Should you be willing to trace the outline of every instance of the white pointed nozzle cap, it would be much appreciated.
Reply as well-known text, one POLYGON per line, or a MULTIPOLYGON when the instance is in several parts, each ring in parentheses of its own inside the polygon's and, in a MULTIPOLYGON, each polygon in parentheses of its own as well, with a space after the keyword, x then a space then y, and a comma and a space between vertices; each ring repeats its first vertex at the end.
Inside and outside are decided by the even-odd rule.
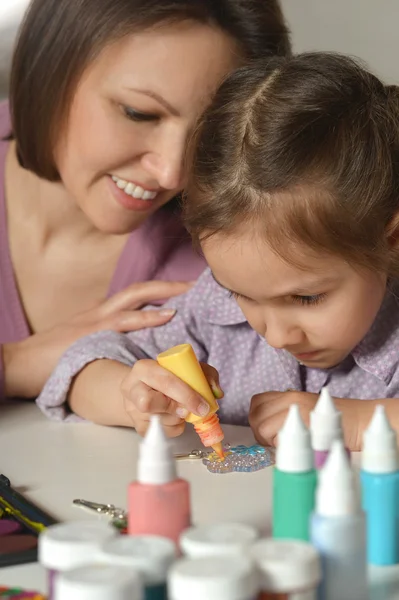
POLYGON ((360 509, 360 503, 359 492, 355 477, 349 461, 347 453, 342 440, 335 440, 332 444, 330 452, 324 465, 319 474, 319 481, 316 493, 316 513, 326 516, 346 516, 359 513, 360 509))
POLYGON ((308 472, 314 468, 314 458, 310 438, 310 433, 301 419, 298 404, 291 405, 286 419, 278 435, 278 444, 276 452, 276 467, 281 471, 295 473, 308 472))
POLYGON ((395 472, 399 469, 399 460, 397 444, 397 435, 395 431, 391 426, 385 412, 384 406, 377 405, 368 428, 363 435, 363 444, 361 464, 362 464, 362 470, 373 473, 379 474, 395 472))
POLYGON ((140 445, 139 454, 137 479, 140 483, 147 484, 161 485, 175 480, 177 476, 176 471, 176 462, 172 450, 171 445, 164 432, 160 417, 159 415, 152 415, 149 427, 145 436, 140 445))
POLYGON ((327 388, 323 386, 318 400, 313 411, 310 412, 310 427, 312 446, 315 451, 326 451, 330 450, 332 442, 337 439, 343 439, 342 420, 341 412, 337 410, 333 400, 327 388))

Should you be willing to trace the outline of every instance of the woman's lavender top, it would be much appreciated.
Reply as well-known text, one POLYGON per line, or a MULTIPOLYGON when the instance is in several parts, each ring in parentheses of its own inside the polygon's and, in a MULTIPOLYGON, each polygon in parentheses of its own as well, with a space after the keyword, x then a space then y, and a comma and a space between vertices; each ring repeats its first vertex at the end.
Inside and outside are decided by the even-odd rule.
MULTIPOLYGON (((146 220, 142 226, 131 233, 121 255, 111 282, 107 295, 111 296, 134 282, 146 281, 155 279, 176 281, 195 280, 205 267, 204 261, 192 248, 191 241, 181 222, 179 215, 165 207, 146 220)), ((7 217, 5 195, 5 162, 9 143, 3 139, 10 134, 10 121, 8 103, 0 103, 0 398, 2 397, 4 388, 1 344, 23 340, 31 334, 17 286, 10 254, 7 226, 7 217)))
POLYGON ((130 366, 141 358, 155 358, 157 354, 177 344, 191 343, 200 361, 208 362, 219 371, 225 396, 221 402, 220 414, 223 422, 246 425, 251 397, 255 394, 267 391, 285 391, 290 388, 300 391, 319 393, 322 387, 328 385, 332 396, 365 399, 399 397, 399 302, 395 294, 388 292, 372 327, 364 339, 340 365, 328 370, 308 368, 299 364, 295 358, 284 350, 275 350, 249 326, 236 302, 215 282, 208 268, 188 294, 168 301, 167 305, 177 309, 175 317, 164 326, 126 334, 105 331, 81 339, 66 352, 38 398, 38 404, 45 414, 56 420, 79 420, 76 415, 70 414, 66 402, 67 395, 73 378, 88 364, 97 359, 113 359, 130 366))

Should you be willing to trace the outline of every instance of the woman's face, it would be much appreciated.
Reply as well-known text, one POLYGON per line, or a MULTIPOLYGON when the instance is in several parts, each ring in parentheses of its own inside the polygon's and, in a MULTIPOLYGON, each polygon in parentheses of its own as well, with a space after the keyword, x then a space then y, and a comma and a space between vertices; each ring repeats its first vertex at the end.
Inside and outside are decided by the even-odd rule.
POLYGON ((72 103, 66 127, 62 129, 55 151, 56 163, 65 188, 88 218, 100 231, 117 234, 131 232, 150 215, 176 195, 184 187, 185 177, 183 162, 187 139, 198 117, 210 101, 222 78, 238 64, 238 56, 233 41, 221 31, 206 25, 187 22, 170 26, 162 26, 129 36, 106 48, 86 71, 79 84, 72 103))

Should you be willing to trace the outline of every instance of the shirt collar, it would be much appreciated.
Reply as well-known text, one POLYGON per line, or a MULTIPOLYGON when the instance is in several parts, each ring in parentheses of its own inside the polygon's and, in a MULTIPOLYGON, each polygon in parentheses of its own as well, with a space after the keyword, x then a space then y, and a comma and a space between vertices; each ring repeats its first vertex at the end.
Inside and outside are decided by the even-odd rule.
POLYGON ((247 323, 246 319, 235 299, 231 297, 230 293, 215 281, 209 269, 207 269, 202 277, 207 288, 208 296, 206 300, 206 320, 210 323, 222 326, 239 325, 237 324, 247 323))
POLYGON ((387 290, 384 300, 371 328, 363 339, 352 352, 352 356, 359 367, 380 379, 388 385, 398 367, 399 359, 399 318, 398 285, 387 290))

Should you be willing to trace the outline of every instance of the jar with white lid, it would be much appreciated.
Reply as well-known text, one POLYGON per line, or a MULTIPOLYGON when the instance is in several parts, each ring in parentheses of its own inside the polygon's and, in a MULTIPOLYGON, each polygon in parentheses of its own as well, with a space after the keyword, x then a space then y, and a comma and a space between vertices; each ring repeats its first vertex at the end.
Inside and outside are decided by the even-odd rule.
POLYGON ((249 525, 238 523, 220 522, 222 523, 208 524, 190 528, 183 532, 180 538, 180 548, 185 555, 192 558, 207 557, 215 555, 236 555, 244 553, 255 541, 258 537, 258 533, 256 529, 249 525))
POLYGON ((55 587, 54 600, 143 600, 143 589, 140 574, 131 569, 106 565, 88 565, 60 573, 55 581, 55 587))
POLYGON ((103 543, 120 535, 116 529, 108 523, 101 521, 77 521, 68 523, 57 524, 49 527, 42 532, 39 537, 38 551, 39 561, 48 571, 48 599, 53 600, 54 580, 58 573, 77 567, 93 563, 103 543))
POLYGON ((317 600, 317 588, 322 576, 321 569, 321 563, 319 555, 315 548, 309 543, 297 540, 290 540, 265 538, 256 542, 251 549, 251 554, 259 571, 261 592, 259 600, 267 600, 280 599, 282 594, 286 600, 317 600))
POLYGON ((168 571, 176 559, 177 550, 173 541, 167 538, 153 535, 131 536, 126 535, 107 541, 101 548, 99 559, 102 563, 129 568, 136 570, 141 574, 144 588, 144 600, 167 600, 167 589, 166 584, 168 571))
POLYGON ((168 600, 256 600, 259 592, 259 584, 258 573, 252 560, 244 556, 232 556, 215 556, 207 558, 187 558, 179 560, 171 569, 168 576, 168 600))

